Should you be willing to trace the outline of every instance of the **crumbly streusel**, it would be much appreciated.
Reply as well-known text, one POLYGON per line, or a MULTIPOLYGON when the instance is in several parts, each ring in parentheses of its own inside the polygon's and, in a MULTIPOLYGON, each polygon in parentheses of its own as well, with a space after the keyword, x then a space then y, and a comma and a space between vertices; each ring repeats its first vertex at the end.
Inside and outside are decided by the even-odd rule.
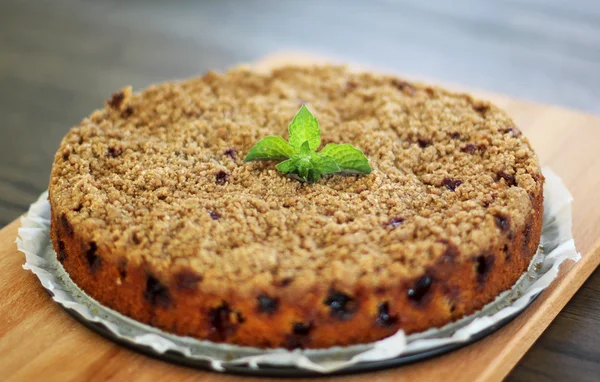
POLYGON ((436 88, 406 83, 391 77, 349 71, 343 67, 286 67, 265 75, 238 68, 222 74, 211 72, 200 78, 150 87, 139 94, 126 89, 112 97, 104 109, 95 112, 66 135, 56 156, 51 182, 54 202, 74 227, 85 232, 107 254, 126 254, 130 262, 150 263, 157 272, 185 264, 202 275, 202 290, 242 289, 254 285, 268 286, 293 277, 301 286, 333 280, 344 285, 375 285, 399 277, 414 277, 441 255, 448 240, 456 244, 465 258, 481 252, 503 230, 522 226, 531 206, 529 194, 534 191, 541 176, 536 156, 511 119, 495 106, 436 88), (349 143, 365 152, 374 171, 368 175, 328 175, 315 184, 303 184, 276 171, 274 162, 244 164, 245 153, 258 141, 268 135, 287 136, 287 126, 303 103, 319 118, 323 143, 349 143))

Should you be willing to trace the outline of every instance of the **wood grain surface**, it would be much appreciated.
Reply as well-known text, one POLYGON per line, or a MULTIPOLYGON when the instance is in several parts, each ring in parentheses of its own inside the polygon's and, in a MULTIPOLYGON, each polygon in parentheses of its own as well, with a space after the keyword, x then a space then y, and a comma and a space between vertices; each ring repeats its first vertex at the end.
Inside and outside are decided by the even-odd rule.
MULTIPOLYGON (((249 2, 241 0, 193 2, 57 0, 53 1, 7 0, 0 2, 0 208, 0 228, 19 216, 46 186, 53 155, 66 131, 123 85, 132 84, 136 90, 154 82, 196 75, 210 69, 223 69, 241 62, 249 62, 277 49, 299 49, 397 72, 506 93, 522 98, 600 113, 600 2, 593 0, 476 0, 436 1, 432 0, 318 1, 314 0, 277 2, 265 0, 249 2)), ((600 270, 596 271, 510 374, 508 380, 596 380, 600 374, 600 270)), ((557 108, 546 108, 505 99, 499 101, 513 113, 544 159, 554 158, 553 169, 583 189, 575 193, 577 203, 586 196, 589 217, 578 223, 579 236, 596 234, 593 217, 598 217, 598 169, 591 166, 600 127, 594 118, 557 108), (566 134, 552 143, 545 140, 545 136, 562 132, 566 134), (573 135, 576 130, 588 138, 582 139, 573 135), (537 124, 534 130, 527 129, 529 123, 537 124)), ((79 346, 60 348, 64 355, 78 353, 79 346)))

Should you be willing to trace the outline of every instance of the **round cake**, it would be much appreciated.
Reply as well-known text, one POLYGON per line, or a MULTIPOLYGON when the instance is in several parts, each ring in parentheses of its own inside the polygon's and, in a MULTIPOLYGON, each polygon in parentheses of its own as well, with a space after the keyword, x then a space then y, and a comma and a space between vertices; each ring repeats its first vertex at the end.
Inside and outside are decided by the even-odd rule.
POLYGON ((129 87, 113 95, 106 104, 68 132, 55 156, 49 189, 52 218, 52 240, 58 259, 77 286, 102 304, 139 321, 176 334, 219 342, 258 347, 317 348, 373 342, 401 330, 411 333, 438 327, 477 311, 515 283, 528 266, 538 247, 542 226, 543 178, 535 152, 508 115, 492 104, 430 86, 414 84, 390 76, 352 71, 342 66, 283 67, 266 73, 238 67, 223 74, 210 72, 199 78, 153 86, 134 94, 129 87), (300 182, 275 170, 276 162, 243 162, 247 151, 267 135, 287 137, 287 126, 303 104, 319 119, 323 143, 348 143, 363 151, 373 169, 369 175, 326 175, 313 184, 300 182))

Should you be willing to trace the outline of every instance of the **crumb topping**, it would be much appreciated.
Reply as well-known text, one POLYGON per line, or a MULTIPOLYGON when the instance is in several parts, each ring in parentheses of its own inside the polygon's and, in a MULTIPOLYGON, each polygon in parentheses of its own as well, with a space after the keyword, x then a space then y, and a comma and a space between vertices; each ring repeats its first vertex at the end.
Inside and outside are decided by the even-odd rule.
MULTIPOLYGON (((103 109, 96 111, 66 134, 55 158, 50 185, 52 204, 78 232, 94 243, 94 254, 113 256, 149 266, 159 276, 180 268, 200 274, 204 290, 246 289, 259 288, 266 293, 284 282, 307 288, 318 282, 332 281, 342 288, 361 284, 378 285, 402 277, 418 277, 451 247, 462 258, 471 260, 507 231, 522 229, 531 206, 530 196, 538 192, 542 177, 535 153, 508 115, 491 104, 436 88, 405 82, 389 76, 353 72, 338 66, 284 67, 269 73, 258 73, 244 67, 221 74, 212 71, 199 78, 153 86, 137 94, 126 88, 112 96, 103 109), (287 126, 302 104, 306 104, 321 123, 322 147, 328 143, 349 143, 363 151, 374 170, 370 175, 328 175, 311 185, 281 175, 271 162, 242 163, 248 149, 267 135, 287 136, 287 126)), ((382 322, 390 319, 381 306, 382 322)))

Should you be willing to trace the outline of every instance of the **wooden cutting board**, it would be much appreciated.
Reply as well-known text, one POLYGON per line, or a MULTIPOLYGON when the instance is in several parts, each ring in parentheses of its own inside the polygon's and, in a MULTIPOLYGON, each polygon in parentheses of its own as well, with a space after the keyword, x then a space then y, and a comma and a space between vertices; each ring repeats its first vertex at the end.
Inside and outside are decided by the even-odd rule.
MULTIPOLYGON (((500 380, 508 373, 598 265, 600 261, 600 199, 597 195, 600 188, 600 118, 559 107, 540 105, 473 90, 478 97, 490 99, 509 112, 534 146, 543 165, 551 167, 564 181, 574 196, 573 215, 573 232, 577 247, 583 258, 577 263, 568 262, 562 266, 559 278, 522 314, 504 328, 476 343, 446 355, 408 366, 360 375, 327 378, 320 380, 360 381, 366 378, 375 378, 379 381, 452 380, 500 380)), ((169 364, 134 352, 109 341, 82 326, 54 303, 33 274, 22 269, 24 255, 17 251, 15 244, 19 222, 15 221, 0 231, 0 380, 100 380, 131 381, 155 379, 166 381, 240 381, 245 378, 202 371, 169 364)), ((256 65, 266 68, 285 63, 314 62, 315 58, 295 53, 269 56, 256 65)))

